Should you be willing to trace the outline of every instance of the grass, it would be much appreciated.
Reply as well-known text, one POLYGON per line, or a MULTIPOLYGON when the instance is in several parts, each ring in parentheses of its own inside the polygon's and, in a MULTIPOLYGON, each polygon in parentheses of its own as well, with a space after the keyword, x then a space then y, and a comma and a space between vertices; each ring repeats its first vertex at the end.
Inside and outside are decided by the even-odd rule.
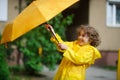
POLYGON ((116 71, 117 70, 117 66, 103 66, 102 68, 109 70, 116 71))

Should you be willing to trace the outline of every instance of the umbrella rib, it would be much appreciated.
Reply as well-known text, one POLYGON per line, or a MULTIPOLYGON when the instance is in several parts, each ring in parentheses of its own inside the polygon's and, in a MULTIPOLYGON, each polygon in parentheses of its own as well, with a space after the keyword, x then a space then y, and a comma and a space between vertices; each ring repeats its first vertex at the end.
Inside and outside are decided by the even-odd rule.
POLYGON ((40 15, 41 13, 42 17, 43 15, 44 21, 43 23, 47 21, 42 12, 40 12, 38 6, 37 9, 40 15))

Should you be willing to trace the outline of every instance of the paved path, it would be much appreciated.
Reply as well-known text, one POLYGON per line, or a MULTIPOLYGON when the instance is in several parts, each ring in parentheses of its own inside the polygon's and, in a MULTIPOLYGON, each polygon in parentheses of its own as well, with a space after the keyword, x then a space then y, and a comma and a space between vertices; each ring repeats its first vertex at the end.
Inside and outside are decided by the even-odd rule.
MULTIPOLYGON (((91 67, 87 69, 86 80, 116 80, 116 71, 112 71, 104 69, 97 67, 91 67)), ((46 68, 45 67, 44 71, 40 72, 45 75, 47 76, 40 79, 38 80, 52 80, 54 75, 57 70, 57 69, 54 71, 50 71, 46 68)))
POLYGON ((96 67, 92 67, 88 68, 86 76, 88 77, 86 77, 87 79, 85 80, 116 80, 116 71, 112 71, 100 68, 96 67))

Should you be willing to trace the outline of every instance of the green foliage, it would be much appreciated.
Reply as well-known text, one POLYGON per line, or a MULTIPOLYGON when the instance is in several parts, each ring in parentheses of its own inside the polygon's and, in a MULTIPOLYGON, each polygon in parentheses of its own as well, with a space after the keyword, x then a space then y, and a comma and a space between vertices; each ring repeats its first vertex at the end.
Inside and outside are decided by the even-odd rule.
POLYGON ((9 78, 10 73, 8 67, 6 60, 6 53, 5 49, 3 45, 0 45, 0 80, 10 80, 10 76, 9 78))
POLYGON ((13 74, 14 76, 14 74, 18 74, 24 72, 24 67, 22 66, 17 65, 15 66, 9 66, 9 69, 12 75, 13 74))
MULTIPOLYGON (((23 53, 24 55, 24 64, 27 72, 32 73, 40 71, 43 69, 42 66, 45 65, 51 70, 54 70, 55 69, 55 65, 60 61, 62 57, 61 54, 58 53, 56 48, 55 46, 50 40, 51 35, 50 34, 45 28, 44 25, 41 25, 32 30, 27 33, 16 40, 11 44, 13 44, 17 45, 19 51, 23 53), (42 48, 42 55, 39 54, 38 49, 38 48, 42 48)), ((72 23, 72 19, 73 15, 71 15, 65 18, 64 19, 62 14, 59 14, 59 15, 55 17, 51 20, 48 23, 52 25, 57 33, 60 35, 61 35, 62 39, 65 40, 65 26, 67 26, 71 24, 72 23)))

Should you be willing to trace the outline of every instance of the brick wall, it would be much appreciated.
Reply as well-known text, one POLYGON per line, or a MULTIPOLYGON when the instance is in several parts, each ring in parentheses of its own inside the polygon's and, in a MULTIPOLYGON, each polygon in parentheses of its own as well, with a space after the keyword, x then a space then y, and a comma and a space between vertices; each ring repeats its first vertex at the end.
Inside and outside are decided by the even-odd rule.
POLYGON ((102 58, 97 60, 95 63, 95 65, 100 66, 116 66, 116 62, 118 59, 118 51, 100 51, 102 56, 102 58))

